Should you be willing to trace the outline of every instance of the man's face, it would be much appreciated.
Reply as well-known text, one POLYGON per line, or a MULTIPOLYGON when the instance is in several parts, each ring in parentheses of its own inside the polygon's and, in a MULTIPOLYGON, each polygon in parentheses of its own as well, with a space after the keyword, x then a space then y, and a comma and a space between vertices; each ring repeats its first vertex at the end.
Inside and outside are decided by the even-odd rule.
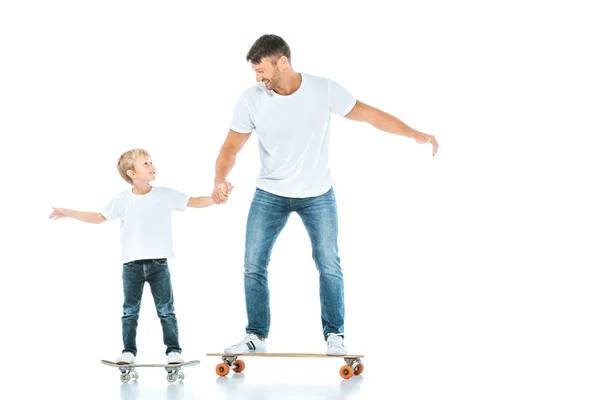
POLYGON ((276 60, 269 58, 263 58, 259 64, 252 64, 252 67, 255 72, 256 76, 256 81, 264 83, 266 88, 269 90, 272 90, 277 87, 281 79, 281 72, 277 65, 276 60))

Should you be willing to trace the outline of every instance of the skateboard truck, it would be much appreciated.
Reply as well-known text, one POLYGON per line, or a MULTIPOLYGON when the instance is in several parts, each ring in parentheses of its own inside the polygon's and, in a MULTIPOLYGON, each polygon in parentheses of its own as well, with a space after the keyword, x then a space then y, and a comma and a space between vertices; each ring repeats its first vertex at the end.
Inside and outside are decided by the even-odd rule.
POLYGON ((120 379, 122 383, 126 383, 133 379, 133 380, 137 380, 139 376, 137 371, 134 369, 141 367, 163 367, 167 372, 167 381, 170 383, 174 383, 178 380, 182 381, 185 377, 185 375, 181 370, 182 367, 187 366, 191 366, 199 364, 199 360, 188 361, 183 363, 175 364, 119 364, 106 360, 102 360, 103 364, 113 367, 118 367, 121 373, 120 379))
POLYGON ((245 368, 245 364, 243 360, 237 360, 237 356, 222 356, 223 363, 217 364, 216 371, 219 376, 225 376, 229 373, 230 367, 234 372, 238 373, 242 372, 245 368))
POLYGON ((348 379, 354 375, 359 375, 364 371, 364 367, 360 358, 348 357, 343 357, 348 366, 343 366, 340 370, 340 374, 344 379, 348 379))

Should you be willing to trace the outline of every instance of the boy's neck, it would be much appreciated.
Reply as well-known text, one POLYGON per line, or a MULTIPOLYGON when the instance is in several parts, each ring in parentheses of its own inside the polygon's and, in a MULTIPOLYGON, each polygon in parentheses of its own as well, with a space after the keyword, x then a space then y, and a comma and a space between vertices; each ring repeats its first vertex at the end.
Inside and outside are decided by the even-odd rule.
POLYGON ((148 183, 135 183, 132 192, 137 195, 144 195, 148 193, 152 190, 152 186, 148 183))

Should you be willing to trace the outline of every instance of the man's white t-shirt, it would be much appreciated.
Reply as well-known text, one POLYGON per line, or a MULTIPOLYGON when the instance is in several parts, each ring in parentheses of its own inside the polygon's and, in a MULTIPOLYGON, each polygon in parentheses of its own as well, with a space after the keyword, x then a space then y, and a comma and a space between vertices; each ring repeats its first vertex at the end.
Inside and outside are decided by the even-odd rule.
POLYGON ((117 219, 121 220, 120 232, 121 236, 122 258, 123 263, 138 260, 164 258, 170 258, 174 257, 172 234, 172 211, 185 211, 190 196, 166 187, 152 187, 151 191, 144 195, 136 195, 130 190, 120 193, 116 196, 102 209, 101 214, 109 221, 117 219))
POLYGON ((245 91, 239 98, 235 108, 231 126, 232 130, 239 133, 250 133, 255 130, 259 139, 261 170, 256 182, 258 188, 280 196, 298 198, 314 197, 326 192, 332 187, 332 178, 328 163, 330 119, 332 113, 342 116, 346 115, 356 104, 356 99, 340 85, 332 80, 302 73, 302 82, 298 90, 291 95, 283 96, 271 90, 267 90, 263 83, 259 83, 245 91))

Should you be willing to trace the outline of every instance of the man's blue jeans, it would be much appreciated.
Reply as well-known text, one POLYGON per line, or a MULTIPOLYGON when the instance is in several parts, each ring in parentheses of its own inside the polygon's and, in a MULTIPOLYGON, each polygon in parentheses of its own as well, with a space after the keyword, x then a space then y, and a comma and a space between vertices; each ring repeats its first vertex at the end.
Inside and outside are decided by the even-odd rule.
POLYGON ((324 338, 330 333, 343 334, 344 324, 344 285, 337 244, 338 224, 336 200, 333 187, 323 195, 307 198, 288 198, 272 194, 257 188, 249 212, 246 233, 245 264, 244 278, 246 307, 248 320, 246 331, 263 338, 268 337, 270 326, 270 307, 267 269, 274 244, 292 212, 298 213, 308 233, 312 247, 312 255, 319 273, 321 315, 324 338))

